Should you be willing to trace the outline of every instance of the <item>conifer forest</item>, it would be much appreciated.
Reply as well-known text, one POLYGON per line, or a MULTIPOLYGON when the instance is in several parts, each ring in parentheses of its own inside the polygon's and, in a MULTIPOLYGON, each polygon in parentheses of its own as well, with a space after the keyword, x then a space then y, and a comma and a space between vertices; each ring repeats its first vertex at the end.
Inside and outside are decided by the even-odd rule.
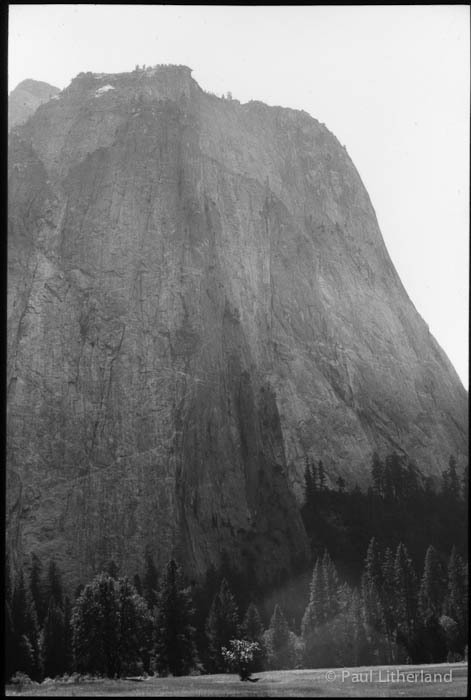
POLYGON ((173 675, 220 673, 239 668, 241 680, 260 670, 460 661, 467 658, 468 590, 466 527, 468 472, 459 474, 452 456, 438 489, 429 481, 421 481, 413 464, 392 453, 383 461, 375 454, 371 466, 371 486, 365 493, 357 487, 348 492, 340 478, 336 490, 327 488, 324 465, 305 460, 305 503, 302 514, 311 544, 311 561, 300 563, 296 578, 280 579, 270 588, 258 587, 253 577, 232 568, 227 552, 219 569, 210 568, 203 581, 186 579, 180 562, 171 559, 163 570, 158 570, 149 551, 133 577, 122 576, 114 560, 90 581, 78 581, 75 590, 66 590, 60 568, 54 561, 43 561, 32 551, 29 567, 15 571, 9 561, 6 570, 6 674, 9 679, 21 672, 36 681, 76 673, 118 678, 132 674, 173 675))

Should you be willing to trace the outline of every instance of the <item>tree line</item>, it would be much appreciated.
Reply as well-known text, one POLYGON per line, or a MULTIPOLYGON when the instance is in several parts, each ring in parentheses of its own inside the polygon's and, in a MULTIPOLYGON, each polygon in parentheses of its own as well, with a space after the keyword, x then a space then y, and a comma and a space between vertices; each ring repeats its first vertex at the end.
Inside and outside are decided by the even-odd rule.
POLYGON ((22 671, 34 679, 75 671, 120 675, 139 671, 159 673, 216 672, 226 669, 228 657, 247 652, 245 647, 231 647, 231 640, 243 639, 259 646, 252 663, 258 668, 357 663, 432 660, 465 655, 467 570, 462 559, 467 550, 468 468, 459 475, 455 459, 451 456, 438 487, 408 459, 392 453, 383 459, 374 454, 370 468, 371 486, 364 492, 356 486, 348 492, 343 478, 332 479, 321 461, 305 460, 305 500, 301 513, 310 540, 314 572, 308 563, 268 586, 259 585, 249 564, 245 571, 234 568, 227 552, 223 552, 219 571, 210 566, 203 581, 186 581, 178 565, 171 561, 164 572, 158 572, 149 549, 145 552, 142 571, 130 580, 121 576, 114 561, 88 584, 78 586, 73 595, 63 587, 61 570, 53 560, 43 572, 43 562, 33 553, 27 572, 18 569, 13 577, 7 560, 5 583, 6 674, 22 671), (400 590, 409 592, 405 601, 398 595, 400 590), (306 608, 306 589, 311 590, 306 608))
POLYGON ((446 561, 431 544, 427 549, 421 574, 419 578, 407 549, 401 542, 393 553, 389 547, 382 551, 372 537, 364 560, 359 585, 351 586, 339 576, 336 566, 327 550, 316 559, 300 626, 290 625, 280 605, 275 603, 271 618, 265 622, 255 602, 251 601, 245 610, 241 610, 226 578, 222 578, 200 630, 196 626, 198 618, 195 601, 201 600, 202 590, 189 584, 176 561, 170 560, 160 576, 148 552, 143 576, 136 575, 132 581, 120 575, 114 562, 85 586, 79 586, 72 601, 65 595, 59 568, 52 560, 44 576, 39 558, 33 555, 28 581, 21 569, 12 584, 7 566, 6 615, 6 677, 22 671, 35 680, 76 672, 117 677, 143 673, 180 676, 195 673, 227 672, 236 651, 245 660, 241 677, 245 681, 251 672, 260 670, 401 663, 427 663, 458 660, 467 656, 467 566, 454 547, 446 561))
POLYGON ((382 459, 374 453, 370 466, 370 486, 362 491, 357 484, 348 491, 344 479, 330 474, 322 461, 316 462, 310 458, 305 459, 305 497, 301 512, 306 531, 310 540, 313 559, 327 548, 342 574, 351 583, 357 582, 361 574, 362 558, 372 536, 394 550, 400 541, 406 546, 416 567, 421 565, 425 551, 431 543, 442 555, 448 554, 454 544, 462 556, 467 552, 468 484, 468 466, 459 474, 455 457, 451 456, 440 480, 423 475, 415 463, 406 457, 393 452, 382 459))
POLYGON ((311 581, 309 602, 302 620, 303 665, 307 667, 346 666, 404 663, 430 663, 462 659, 467 652, 467 568, 463 560, 453 547, 447 563, 443 561, 433 546, 427 548, 422 575, 418 577, 406 546, 400 542, 394 554, 389 547, 381 553, 374 537, 368 547, 359 586, 351 588, 346 582, 341 583, 335 566, 328 553, 316 561, 311 581))

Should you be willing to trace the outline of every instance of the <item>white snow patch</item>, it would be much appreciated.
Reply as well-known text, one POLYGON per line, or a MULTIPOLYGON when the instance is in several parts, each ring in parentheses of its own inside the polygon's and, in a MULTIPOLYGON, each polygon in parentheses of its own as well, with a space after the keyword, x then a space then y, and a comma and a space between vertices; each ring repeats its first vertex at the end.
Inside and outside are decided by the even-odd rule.
POLYGON ((114 90, 115 88, 112 86, 108 84, 97 89, 95 93, 96 96, 99 96, 110 90, 114 90))

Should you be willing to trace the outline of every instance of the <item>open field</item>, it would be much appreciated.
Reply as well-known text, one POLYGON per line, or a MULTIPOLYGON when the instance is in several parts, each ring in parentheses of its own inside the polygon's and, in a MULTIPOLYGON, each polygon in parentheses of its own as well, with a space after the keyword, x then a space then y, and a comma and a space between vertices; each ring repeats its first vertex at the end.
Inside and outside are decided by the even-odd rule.
POLYGON ((172 678, 149 678, 142 681, 130 680, 97 680, 68 684, 52 682, 23 687, 21 690, 7 685, 6 695, 31 696, 118 696, 122 695, 155 697, 159 696, 176 697, 192 696, 237 697, 428 697, 436 696, 445 697, 467 696, 467 663, 414 666, 382 666, 344 669, 269 671, 254 675, 259 679, 257 683, 241 682, 236 675, 226 674, 172 678))

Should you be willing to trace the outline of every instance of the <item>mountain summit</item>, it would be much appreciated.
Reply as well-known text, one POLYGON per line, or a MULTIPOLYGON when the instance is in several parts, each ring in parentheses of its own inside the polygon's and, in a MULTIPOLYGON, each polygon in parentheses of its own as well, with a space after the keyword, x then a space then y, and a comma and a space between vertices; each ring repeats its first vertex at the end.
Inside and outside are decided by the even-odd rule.
POLYGON ((306 555, 307 539, 298 509, 303 499, 305 458, 322 459, 330 484, 340 475, 350 485, 368 485, 372 454, 396 451, 413 459, 423 475, 438 478, 453 453, 461 464, 467 452, 467 395, 454 369, 410 301, 387 253, 370 199, 347 152, 326 127, 304 112, 252 102, 244 104, 203 92, 185 66, 158 66, 121 74, 81 74, 55 98, 41 105, 30 119, 11 134, 9 150, 8 441, 8 547, 19 558, 33 550, 54 556, 69 576, 84 579, 112 558, 126 571, 133 571, 148 545, 160 564, 173 552, 192 573, 201 574, 227 550, 235 563, 245 562, 260 580, 288 570, 306 555))

